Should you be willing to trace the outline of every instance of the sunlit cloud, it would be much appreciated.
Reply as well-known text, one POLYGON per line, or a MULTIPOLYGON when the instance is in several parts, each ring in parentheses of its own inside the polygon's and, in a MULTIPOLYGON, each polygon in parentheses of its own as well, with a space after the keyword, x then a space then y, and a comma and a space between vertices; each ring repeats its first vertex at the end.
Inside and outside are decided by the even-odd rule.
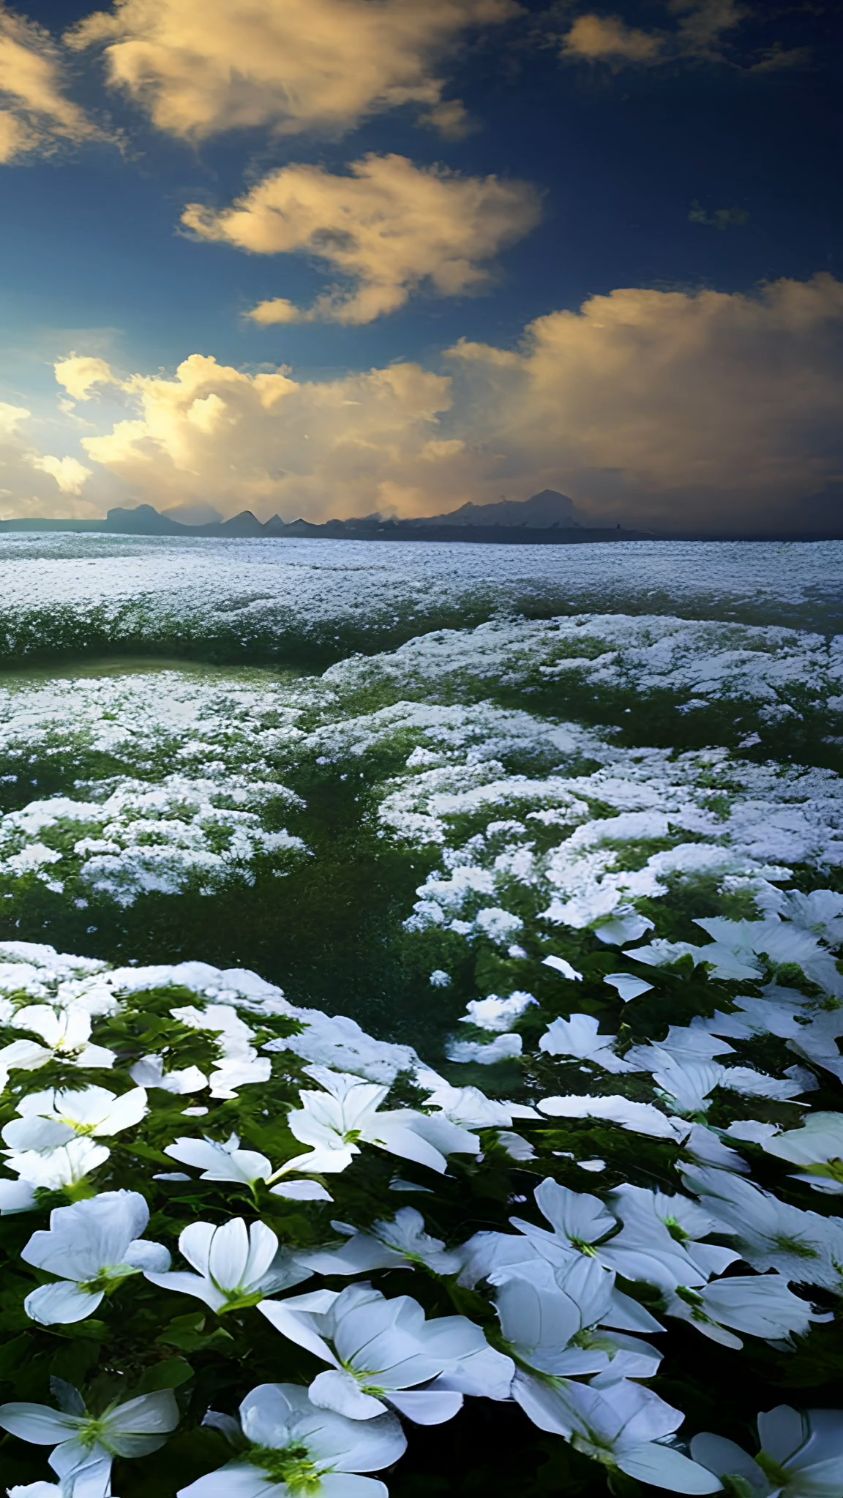
POLYGON ((0 515, 37 515, 91 513, 89 505, 77 501, 92 470, 72 456, 62 457, 40 453, 30 432, 33 416, 27 407, 0 401, 0 515))
MULTIPOLYGON (((124 90, 146 110, 157 127, 179 137, 199 139, 242 127, 267 127, 289 133, 314 130, 342 133, 374 114, 410 104, 433 113, 442 102, 444 82, 439 69, 471 29, 498 25, 520 13, 515 0, 427 0, 423 5, 398 0, 288 0, 243 0, 119 0, 112 9, 94 12, 71 31, 67 39, 72 48, 103 47, 110 84, 124 90)), ((453 105, 442 121, 454 127, 453 105)))
POLYGON ((799 500, 833 481, 843 467, 838 394, 843 373, 843 282, 823 273, 805 282, 784 280, 761 287, 756 295, 623 289, 587 300, 578 310, 554 312, 531 323, 515 348, 462 340, 447 351, 443 372, 410 362, 330 380, 298 380, 287 368, 254 374, 193 354, 170 377, 136 374, 116 381, 131 412, 108 431, 80 440, 87 460, 120 479, 136 497, 162 507, 201 500, 228 514, 242 509, 315 519, 380 512, 414 515, 447 510, 468 499, 522 498, 546 485, 566 491, 596 523, 644 523, 669 527, 764 528, 798 514, 799 500))
POLYGON ((72 456, 59 457, 52 455, 43 455, 32 458, 32 464, 35 469, 45 473, 52 477, 62 494, 79 495, 87 482, 93 471, 72 456))
POLYGON ((451 296, 480 290, 490 281, 489 261, 537 224, 540 214, 539 194, 527 183, 502 181, 494 177, 462 177, 441 167, 421 168, 402 155, 369 155, 351 165, 348 174, 334 174, 318 166, 290 165, 268 176, 229 208, 217 212, 194 203, 182 215, 182 224, 200 238, 222 242, 261 255, 308 253, 342 276, 345 286, 327 292, 310 309, 300 309, 284 298, 268 300, 253 309, 249 316, 261 324, 319 320, 361 325, 400 308, 419 287, 428 287, 438 295, 451 296))
POLYGON ((80 107, 67 96, 60 50, 45 30, 34 23, 10 12, 0 2, 0 165, 18 161, 31 154, 50 154, 63 144, 76 144, 95 137, 100 133, 80 107))
POLYGON ((630 24, 617 12, 585 10, 575 18, 560 37, 561 54, 564 59, 605 66, 613 70, 634 66, 654 66, 685 61, 718 63, 729 62, 749 72, 769 72, 806 64, 810 55, 806 48, 786 48, 774 42, 749 59, 736 59, 730 52, 744 22, 765 18, 763 7, 734 0, 663 0, 664 23, 644 28, 630 24))
POLYGON ((54 366, 55 377, 68 393, 73 401, 84 401, 89 399, 93 390, 98 386, 113 383, 112 370, 105 359, 95 356, 80 356, 72 353, 66 357, 56 362, 54 366))
POLYGON ((649 63, 659 59, 665 42, 660 35, 627 25, 619 16, 588 13, 577 18, 563 39, 562 50, 565 55, 593 62, 649 63))

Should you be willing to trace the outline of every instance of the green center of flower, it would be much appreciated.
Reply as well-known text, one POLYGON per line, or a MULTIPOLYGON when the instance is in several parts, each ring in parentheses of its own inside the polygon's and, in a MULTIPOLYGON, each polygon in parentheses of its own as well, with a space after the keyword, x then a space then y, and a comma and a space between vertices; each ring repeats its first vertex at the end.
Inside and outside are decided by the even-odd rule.
POLYGON ((839 1157, 834 1157, 827 1160, 824 1164, 809 1167, 809 1173, 832 1179, 837 1182, 843 1183, 843 1158, 839 1157))
POLYGON ((792 1474, 762 1450, 755 1457, 756 1462, 772 1485, 776 1488, 786 1489, 791 1479, 792 1474))
POLYGON ((597 1251, 592 1243, 586 1241, 579 1238, 571 1238, 570 1242, 573 1248, 590 1257, 597 1257, 597 1251))
POLYGON ((248 1453, 248 1461, 259 1468, 274 1482, 285 1485, 296 1498, 319 1494, 325 1469, 320 1470, 312 1460, 306 1447, 302 1445, 294 1445, 286 1448, 280 1449, 255 1446, 248 1453))
POLYGON ((79 1289, 91 1294, 100 1293, 107 1293, 118 1285, 126 1278, 140 1272, 140 1271, 128 1265, 122 1264, 114 1266, 103 1266, 93 1279, 79 1283, 79 1289))
POLYGON ((809 1259, 817 1258, 819 1256, 816 1248, 800 1239, 782 1234, 774 1237, 772 1241, 776 1248, 800 1258, 809 1259))
POLYGON ((675 1218, 671 1217, 664 1218, 664 1223, 672 1239, 680 1243, 684 1243, 690 1240, 690 1235, 675 1218))
POLYGON ((99 1444, 107 1447, 105 1439, 105 1421, 101 1418, 91 1417, 88 1421, 78 1432, 78 1439, 83 1446, 89 1449, 99 1444))

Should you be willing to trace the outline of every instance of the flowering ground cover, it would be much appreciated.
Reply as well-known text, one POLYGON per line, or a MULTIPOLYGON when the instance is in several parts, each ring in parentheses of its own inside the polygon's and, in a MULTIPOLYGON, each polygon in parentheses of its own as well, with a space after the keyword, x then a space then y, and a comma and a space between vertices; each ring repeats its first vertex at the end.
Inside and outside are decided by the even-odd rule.
POLYGON ((518 548, 159 542, 59 537, 4 539, 0 725, 0 1480, 13 1498, 419 1498, 423 1495, 719 1493, 748 1498, 842 1498, 843 1256, 843 799, 839 769, 843 682, 831 584, 840 547, 703 547, 689 576, 686 547, 643 548, 633 576, 617 548, 518 548))

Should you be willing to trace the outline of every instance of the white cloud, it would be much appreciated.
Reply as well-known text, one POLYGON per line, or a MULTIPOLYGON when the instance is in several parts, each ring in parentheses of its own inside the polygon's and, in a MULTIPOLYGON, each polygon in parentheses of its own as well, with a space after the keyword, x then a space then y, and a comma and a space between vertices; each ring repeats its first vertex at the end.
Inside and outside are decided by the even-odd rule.
POLYGON ((377 508, 425 509, 431 492, 444 493, 457 504, 469 474, 460 443, 439 452, 435 440, 450 399, 450 380, 414 364, 401 364, 326 381, 298 382, 284 369, 252 374, 194 353, 179 366, 172 378, 134 375, 120 385, 134 412, 103 435, 81 438, 85 455, 124 483, 135 497, 162 507, 203 502, 229 514, 247 507, 266 517, 278 510, 290 519, 301 513, 313 518, 357 514, 377 508))
POLYGON ((48 33, 34 23, 7 10, 0 0, 0 165, 18 160, 33 152, 48 154, 62 142, 79 143, 99 133, 81 109, 66 96, 61 55, 48 33))
POLYGON ((72 30, 67 39, 72 47, 104 46, 110 82, 128 93, 147 110, 157 127, 177 136, 198 139, 236 128, 266 126, 290 133, 316 129, 336 133, 352 128, 368 116, 410 103, 434 110, 441 100, 444 80, 434 71, 472 28, 497 25, 520 12, 513 0, 377 0, 224 0, 117 0, 112 9, 93 13, 72 30))
POLYGON ((359 515, 377 509, 405 514, 437 513, 469 499, 520 498, 548 485, 567 492, 599 523, 632 522, 679 527, 706 525, 728 529, 801 522, 800 501, 839 476, 843 467, 838 395, 843 371, 843 283, 823 273, 806 282, 778 281, 751 295, 623 289, 587 300, 579 310, 554 312, 530 325, 516 349, 463 341, 449 350, 446 375, 409 363, 324 381, 298 381, 285 369, 255 375, 194 354, 170 378, 136 375, 121 384, 133 414, 106 433, 81 440, 87 457, 129 486, 133 495, 159 506, 201 501, 229 514, 248 506, 261 515, 359 515))
POLYGON ((186 207, 181 222, 200 238, 227 243, 256 254, 310 253, 344 278, 351 290, 331 290, 306 311, 281 298, 262 303, 249 314, 260 324, 321 320, 360 325, 402 307, 416 289, 425 284, 441 295, 456 295, 481 289, 491 278, 486 262, 534 227, 540 216, 538 193, 528 183, 460 176, 441 167, 419 167, 403 155, 369 155, 351 164, 348 174, 337 175, 317 166, 293 164, 272 173, 227 209, 217 212, 194 203, 186 207))
POLYGON ((28 408, 0 401, 0 436, 11 436, 16 435, 22 424, 30 418, 31 414, 28 408))
POLYGON ((32 465, 35 469, 50 475, 54 480, 62 494, 79 495, 93 471, 72 456, 59 457, 52 455, 44 455, 32 458, 32 465))
POLYGON ((0 401, 0 516, 37 515, 91 513, 91 504, 77 500, 86 481, 92 471, 72 456, 61 458, 39 452, 29 432, 33 420, 31 410, 21 406, 0 401))
POLYGON ((54 363, 55 378, 67 391, 74 401, 87 401, 95 387, 114 383, 114 377, 110 366, 102 357, 79 355, 72 353, 54 363))

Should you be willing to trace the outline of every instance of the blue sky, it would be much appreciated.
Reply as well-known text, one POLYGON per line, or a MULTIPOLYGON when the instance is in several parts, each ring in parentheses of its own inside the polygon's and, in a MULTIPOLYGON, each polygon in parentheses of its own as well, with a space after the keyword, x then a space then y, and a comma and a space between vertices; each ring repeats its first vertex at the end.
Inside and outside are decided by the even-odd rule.
MULTIPOLYGON (((700 0, 600 6, 472 0, 475 25, 461 25, 455 0, 440 0, 436 34, 403 36, 401 12, 425 12, 412 0, 309 0, 253 0, 226 11, 192 0, 127 0, 120 13, 105 6, 99 35, 81 50, 66 38, 92 7, 31 1, 13 12, 0 7, 0 104, 28 134, 24 148, 5 152, 0 256, 0 404, 27 411, 0 452, 0 511, 97 514, 114 499, 236 508, 321 514, 327 485, 332 512, 434 512, 471 498, 523 497, 545 481, 568 491, 595 520, 719 526, 736 508, 751 527, 765 505, 779 526, 819 493, 809 524, 822 524, 835 504, 841 463, 830 428, 839 359, 840 194, 834 190, 841 142, 830 67, 833 10, 828 6, 700 0), (355 69, 355 15, 367 8, 391 13, 399 40, 378 58, 387 97, 398 70, 412 68, 409 103, 379 97, 377 76, 326 123, 310 73, 308 25, 349 20, 327 96, 331 107, 355 69), (225 211, 246 195, 249 236, 279 222, 264 185, 298 168, 316 171, 317 237, 295 249, 253 254, 233 240, 225 211), (403 157, 406 177, 380 214, 378 245, 357 255, 352 275, 331 249, 371 204, 344 191, 353 162, 403 157), (429 242, 399 274, 380 265, 439 167, 455 186, 453 201, 425 209, 429 242), (706 455, 702 420, 719 425, 710 392, 736 379, 754 407, 742 431, 725 411, 727 461, 719 468, 706 455), (21 47, 37 58, 51 89, 75 111, 68 121, 13 84, 21 47), (344 383, 396 366, 417 372, 387 418, 372 409, 373 391, 344 383), (76 393, 56 380, 53 365, 72 354, 106 360, 114 375, 76 393), (254 375, 283 367, 298 386, 291 399, 256 418, 254 375), (176 387, 176 368, 197 353, 243 374, 235 396, 207 370, 176 387), (348 299, 373 283, 401 305, 344 325, 348 299), (379 449, 368 470, 342 411, 324 423, 326 391, 338 406, 360 405, 362 445, 379 449), (425 92, 465 106, 465 128, 431 126, 425 92), (616 337, 582 306, 628 289, 616 337), (816 286, 821 289, 793 325, 796 291, 758 292, 763 283, 816 286), (654 452, 667 380, 673 467, 654 452), (248 311, 277 297, 294 305, 281 322, 259 325, 248 311), (142 82, 108 81, 140 47, 148 48, 142 82), (212 398, 214 431, 185 426, 193 401, 212 398), (778 410, 809 367, 812 389, 795 412, 778 410), (58 479, 37 464, 43 452, 82 466, 58 479), (187 204, 203 205, 207 227, 200 236, 180 224, 187 204), (287 407, 321 403, 312 435, 307 409, 282 433, 287 407), (219 13, 227 29, 222 55, 208 42, 219 13), (513 188, 513 202, 492 201, 489 177, 513 188), (228 56, 244 91, 235 98, 223 75, 228 56), (465 360, 446 355, 462 339, 478 352, 465 360), (354 482, 338 494, 351 443, 354 482), (114 422, 146 424, 117 441, 114 422), (461 226, 476 211, 476 232, 466 241, 461 226), (162 373, 171 388, 155 391, 147 382, 162 373), (321 470, 304 438, 328 456, 321 470), (256 118, 241 124, 242 98, 256 118)), ((282 177, 284 228, 295 238, 300 178, 282 177)))

